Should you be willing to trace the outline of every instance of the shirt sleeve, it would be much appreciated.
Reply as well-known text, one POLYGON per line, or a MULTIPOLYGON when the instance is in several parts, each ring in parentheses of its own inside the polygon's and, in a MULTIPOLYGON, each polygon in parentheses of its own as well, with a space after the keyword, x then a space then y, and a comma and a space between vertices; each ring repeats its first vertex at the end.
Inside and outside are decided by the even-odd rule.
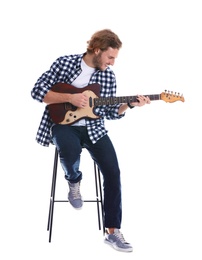
POLYGON ((60 59, 57 59, 51 66, 49 70, 42 74, 35 84, 31 92, 31 94, 32 98, 42 103, 45 96, 52 86, 58 81, 60 69, 60 59))
POLYGON ((122 105, 120 104, 116 105, 106 106, 101 106, 95 109, 96 114, 97 114, 102 117, 104 117, 108 120, 111 120, 120 119, 125 116, 125 111, 123 114, 119 114, 119 107, 122 105))

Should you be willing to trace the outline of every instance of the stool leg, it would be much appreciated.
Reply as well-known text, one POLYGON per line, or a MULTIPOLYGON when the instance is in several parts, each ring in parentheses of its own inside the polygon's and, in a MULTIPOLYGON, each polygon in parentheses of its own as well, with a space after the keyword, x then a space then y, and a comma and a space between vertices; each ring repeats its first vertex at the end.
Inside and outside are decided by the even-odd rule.
POLYGON ((102 218, 102 229, 104 235, 105 233, 105 225, 104 210, 104 205, 103 201, 102 188, 100 173, 100 170, 97 165, 98 175, 98 181, 99 185, 100 197, 101 210, 102 218))
POLYGON ((103 198, 101 179, 100 170, 98 166, 97 165, 98 180, 99 188, 100 198, 101 210, 102 222, 103 234, 105 234, 105 228, 104 213, 104 209, 103 198))
POLYGON ((95 162, 94 163, 95 180, 96 192, 97 209, 98 215, 98 222, 99 230, 103 229, 103 234, 104 232, 104 225, 103 202, 102 190, 101 179, 100 172, 99 168, 95 162), (101 205, 101 218, 100 216, 100 207, 99 202, 101 205), (101 220, 102 218, 102 229, 101 226, 101 220))
POLYGON ((100 229, 101 231, 101 227, 100 214, 99 201, 98 186, 98 181, 97 170, 97 166, 95 162, 94 161, 94 166, 95 180, 96 195, 97 206, 98 220, 99 231, 100 229))
POLYGON ((56 147, 55 149, 54 163, 53 170, 52 182, 51 189, 50 202, 48 218, 48 222, 47 229, 49 232, 49 242, 51 242, 52 231, 53 217, 54 206, 55 198, 55 193, 56 181, 57 173, 58 157, 58 153, 56 147))

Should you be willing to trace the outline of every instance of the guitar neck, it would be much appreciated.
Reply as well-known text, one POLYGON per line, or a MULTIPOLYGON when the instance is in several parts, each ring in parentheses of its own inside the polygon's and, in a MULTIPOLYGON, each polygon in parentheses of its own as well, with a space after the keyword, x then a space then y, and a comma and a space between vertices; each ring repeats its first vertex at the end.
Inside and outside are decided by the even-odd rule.
MULTIPOLYGON (((109 105, 113 105, 123 103, 129 103, 136 102, 138 101, 137 97, 139 96, 123 96, 121 97, 107 97, 95 98, 94 101, 94 106, 109 105)), ((149 97, 151 101, 159 100, 161 99, 159 94, 154 94, 152 95, 144 95, 145 97, 147 96, 149 97)))

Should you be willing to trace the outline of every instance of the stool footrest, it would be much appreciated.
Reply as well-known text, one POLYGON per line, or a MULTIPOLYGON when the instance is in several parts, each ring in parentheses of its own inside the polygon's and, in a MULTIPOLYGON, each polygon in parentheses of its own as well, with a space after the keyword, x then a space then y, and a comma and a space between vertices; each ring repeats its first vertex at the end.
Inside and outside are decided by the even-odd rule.
MULTIPOLYGON (((96 200, 83 200, 83 202, 102 202, 99 198, 98 200, 94 199, 96 200)), ((69 202, 69 200, 54 200, 54 202, 69 202)))

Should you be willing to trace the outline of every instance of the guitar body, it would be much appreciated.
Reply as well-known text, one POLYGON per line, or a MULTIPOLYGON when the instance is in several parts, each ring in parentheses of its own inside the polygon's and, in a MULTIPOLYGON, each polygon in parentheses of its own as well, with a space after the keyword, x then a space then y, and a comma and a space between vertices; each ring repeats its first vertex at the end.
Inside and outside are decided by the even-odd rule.
POLYGON ((100 117, 94 113, 94 109, 93 102, 94 98, 98 98, 100 94, 100 85, 95 83, 87 86, 83 88, 77 88, 73 86, 66 83, 56 83, 51 89, 52 91, 60 93, 68 93, 72 94, 79 93, 85 93, 85 94, 89 99, 88 105, 84 108, 86 109, 76 107, 70 103, 59 103, 51 104, 47 106, 49 111, 50 116, 53 122, 57 124, 68 124, 70 125, 74 123, 83 118, 87 118, 96 119, 100 117))

